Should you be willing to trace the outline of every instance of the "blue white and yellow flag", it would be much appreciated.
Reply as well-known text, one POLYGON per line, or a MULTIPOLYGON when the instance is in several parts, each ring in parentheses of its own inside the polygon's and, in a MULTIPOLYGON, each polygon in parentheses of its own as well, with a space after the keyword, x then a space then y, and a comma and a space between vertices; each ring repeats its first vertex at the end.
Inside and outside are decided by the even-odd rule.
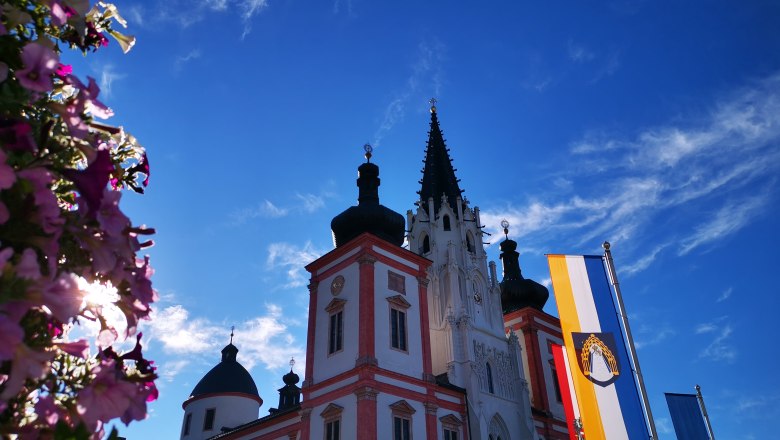
POLYGON ((645 440, 649 438, 649 433, 615 305, 602 256, 582 256, 548 255, 552 282, 560 318, 563 335, 586 440, 645 440))

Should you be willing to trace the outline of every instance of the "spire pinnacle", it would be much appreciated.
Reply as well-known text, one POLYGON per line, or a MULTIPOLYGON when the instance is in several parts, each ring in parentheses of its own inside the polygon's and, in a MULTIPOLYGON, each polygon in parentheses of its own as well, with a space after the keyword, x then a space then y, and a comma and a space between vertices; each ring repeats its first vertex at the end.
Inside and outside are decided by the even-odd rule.
POLYGON ((231 345, 233 341, 234 333, 235 326, 231 326, 230 341, 230 343, 231 345))
POLYGON ((368 143, 365 143, 363 147, 363 148, 365 152, 364 156, 366 159, 367 163, 370 163, 370 159, 372 156, 373 147, 368 143))
MULTIPOLYGON (((457 198, 461 196, 462 191, 459 187, 453 166, 440 128, 435 105, 436 100, 431 98, 431 116, 429 136, 426 149, 426 156, 424 160, 423 175, 421 182, 420 198, 423 203, 423 207, 427 209, 427 202, 429 198, 434 198, 434 210, 438 213, 444 195, 451 208, 457 206, 457 198)), ((427 213, 431 216, 436 213, 427 213)))

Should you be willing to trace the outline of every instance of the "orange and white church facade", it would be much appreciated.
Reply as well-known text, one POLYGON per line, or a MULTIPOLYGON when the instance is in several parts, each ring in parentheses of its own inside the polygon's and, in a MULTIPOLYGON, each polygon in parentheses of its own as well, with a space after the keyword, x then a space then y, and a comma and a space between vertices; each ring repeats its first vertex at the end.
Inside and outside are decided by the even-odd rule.
POLYGON ((435 106, 431 108, 431 124, 419 201, 405 217, 379 203, 379 167, 371 161, 371 151, 367 146, 366 161, 358 169, 358 203, 333 218, 331 225, 336 248, 305 267, 310 274, 307 350, 304 380, 292 371, 283 377, 284 386, 279 389, 279 405, 260 419, 257 414, 263 402, 249 373, 239 363, 233 342, 222 350, 222 361, 203 377, 184 404, 181 440, 222 439, 260 439, 309 440, 370 439, 513 440, 562 439, 569 437, 557 391, 548 344, 561 342, 559 321, 541 310, 549 294, 546 288, 521 276, 515 242, 506 238, 501 245, 505 279, 498 283, 495 263, 486 261, 479 208, 471 208, 462 196, 439 125, 435 106))

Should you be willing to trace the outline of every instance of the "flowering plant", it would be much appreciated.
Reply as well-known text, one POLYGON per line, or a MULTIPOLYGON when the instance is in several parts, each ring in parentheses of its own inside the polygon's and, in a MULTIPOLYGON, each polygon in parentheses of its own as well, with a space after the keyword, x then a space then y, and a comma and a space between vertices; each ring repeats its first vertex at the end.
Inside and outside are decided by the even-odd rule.
POLYGON ((151 228, 133 226, 118 205, 124 189, 142 193, 149 179, 149 164, 144 149, 125 130, 95 121, 113 116, 112 110, 98 100, 99 90, 94 78, 82 83, 58 57, 63 47, 80 50, 85 54, 108 45, 108 35, 116 39, 126 53, 136 41, 111 27, 126 24, 113 5, 99 2, 91 8, 88 0, 0 0, 0 438, 102 438, 105 422, 118 417, 126 424, 146 417, 146 405, 157 398, 155 367, 143 357, 137 326, 140 319, 147 319, 157 295, 150 282, 152 272, 148 257, 138 258, 136 253, 152 243, 141 238, 154 232, 151 228), (73 336, 83 327, 95 327, 97 355, 90 355, 90 340, 73 336), (115 351, 114 344, 136 334, 135 348, 122 354, 115 351))

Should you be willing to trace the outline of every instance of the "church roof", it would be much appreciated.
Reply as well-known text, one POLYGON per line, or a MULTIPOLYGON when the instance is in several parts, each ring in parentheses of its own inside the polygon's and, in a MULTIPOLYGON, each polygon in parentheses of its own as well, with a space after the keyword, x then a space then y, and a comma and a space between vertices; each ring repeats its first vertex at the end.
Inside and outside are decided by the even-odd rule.
MULTIPOLYGON (((431 118, 429 136, 426 149, 426 156, 424 161, 423 176, 421 183, 420 197, 423 202, 423 207, 427 210, 427 201, 431 196, 434 201, 434 209, 437 213, 442 203, 442 194, 446 195, 449 205, 455 208, 457 199, 463 191, 458 186, 459 181, 454 174, 456 170, 452 165, 452 161, 449 155, 449 150, 446 146, 439 124, 436 107, 432 104, 431 111, 431 118)), ((435 100, 431 100, 434 105, 435 100)), ((427 213, 430 215, 435 213, 427 213)))
POLYGON ((237 393, 245 394, 257 399, 261 399, 255 383, 248 371, 236 360, 238 349, 231 343, 222 349, 222 358, 221 362, 211 369, 198 383, 194 388, 190 395, 190 399, 203 395, 210 394, 237 393))

